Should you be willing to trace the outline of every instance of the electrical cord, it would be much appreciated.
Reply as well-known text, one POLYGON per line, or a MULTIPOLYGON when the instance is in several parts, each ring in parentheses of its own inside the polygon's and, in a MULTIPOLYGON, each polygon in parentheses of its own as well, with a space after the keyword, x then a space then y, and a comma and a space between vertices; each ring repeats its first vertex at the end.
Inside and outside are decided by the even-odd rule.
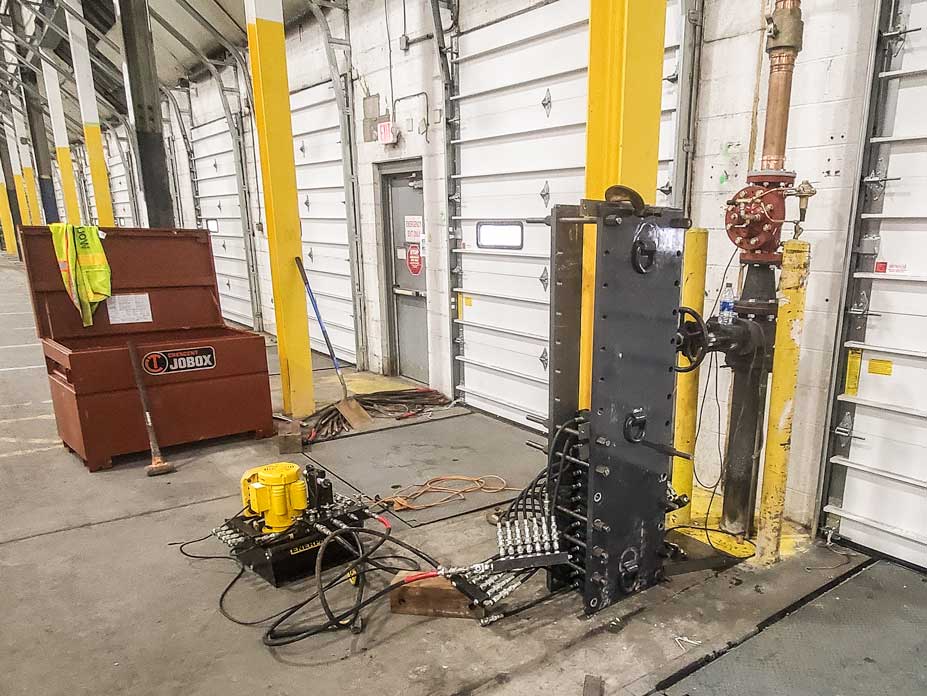
MULTIPOLYGON (((212 534, 184 542, 173 542, 184 556, 197 560, 208 559, 228 560, 238 564, 238 571, 219 595, 218 608, 221 615, 235 624, 249 627, 272 622, 262 638, 267 646, 286 645, 325 631, 347 628, 358 629, 362 626, 360 615, 361 610, 400 586, 438 575, 436 570, 422 572, 419 559, 436 568, 438 564, 434 558, 411 544, 392 537, 390 521, 380 515, 376 518, 386 528, 383 532, 362 527, 343 527, 328 534, 323 540, 317 553, 315 570, 316 591, 307 598, 269 615, 254 619, 243 619, 233 615, 225 605, 230 593, 243 576, 246 568, 238 559, 231 555, 210 555, 190 553, 185 547, 210 539, 212 534), (342 543, 357 556, 350 563, 340 569, 337 575, 326 582, 323 578, 324 556, 332 542, 342 543), (327 620, 320 624, 302 629, 283 630, 279 628, 294 615, 318 598, 327 620), (376 572, 396 573, 400 571, 421 571, 405 577, 402 583, 392 584, 365 599, 366 575, 376 572), (353 582, 356 587, 354 602, 346 611, 334 611, 325 593, 346 582, 353 582), (374 555, 386 542, 407 550, 414 555, 390 554, 374 555), (363 535, 375 537, 375 542, 367 548, 362 540, 363 535), (344 540, 348 535, 354 543, 344 540)), ((243 508, 232 519, 243 513, 243 508)))
POLYGON ((354 605, 340 613, 333 612, 324 593, 335 583, 340 581, 368 559, 370 555, 387 541, 409 551, 434 567, 438 566, 437 561, 425 552, 401 540, 391 537, 391 529, 387 527, 386 532, 360 527, 345 527, 334 531, 326 537, 319 548, 316 563, 317 593, 308 599, 301 602, 284 612, 275 619, 265 633, 262 640, 268 647, 277 647, 294 643, 330 630, 336 630, 352 625, 361 610, 405 584, 435 576, 437 571, 429 571, 408 577, 401 583, 391 584, 366 598, 358 591, 354 605), (368 549, 363 549, 360 555, 346 567, 341 570, 334 580, 327 585, 322 581, 321 570, 325 553, 329 545, 337 538, 346 534, 372 536, 382 540, 368 549), (283 624, 317 596, 329 620, 322 623, 298 629, 280 629, 283 624))

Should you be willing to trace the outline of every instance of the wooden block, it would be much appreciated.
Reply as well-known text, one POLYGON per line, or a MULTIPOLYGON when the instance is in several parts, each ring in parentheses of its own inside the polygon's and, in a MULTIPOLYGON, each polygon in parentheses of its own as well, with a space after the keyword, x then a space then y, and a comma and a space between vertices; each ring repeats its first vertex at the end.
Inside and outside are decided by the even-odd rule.
POLYGON ((277 438, 278 450, 280 454, 288 454, 301 453, 303 449, 302 434, 300 424, 296 421, 290 422, 277 422, 277 438))
MULTIPOLYGON (((436 577, 422 580, 406 585, 389 593, 391 613, 450 618, 482 618, 486 613, 482 607, 471 608, 469 598, 456 589, 448 578, 436 577)), ((416 574, 418 571, 401 571, 392 579, 394 584, 402 581, 406 576, 416 574)))

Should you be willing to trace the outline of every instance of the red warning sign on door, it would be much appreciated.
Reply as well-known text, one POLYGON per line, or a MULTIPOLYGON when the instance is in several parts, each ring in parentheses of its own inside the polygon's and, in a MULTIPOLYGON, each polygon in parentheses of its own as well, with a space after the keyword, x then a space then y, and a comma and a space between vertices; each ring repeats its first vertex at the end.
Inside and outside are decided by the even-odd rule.
POLYGON ((421 249, 420 244, 416 243, 407 244, 406 263, 407 267, 410 273, 414 276, 420 275, 423 268, 423 260, 421 254, 421 249))

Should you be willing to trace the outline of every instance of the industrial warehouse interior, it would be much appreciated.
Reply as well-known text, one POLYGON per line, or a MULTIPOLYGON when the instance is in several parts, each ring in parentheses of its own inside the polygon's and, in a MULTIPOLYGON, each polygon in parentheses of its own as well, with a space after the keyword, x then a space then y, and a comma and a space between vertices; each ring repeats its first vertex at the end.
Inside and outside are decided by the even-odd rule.
POLYGON ((303 694, 690 696, 927 694, 927 231, 927 0, 0 0, 0 696, 303 694))

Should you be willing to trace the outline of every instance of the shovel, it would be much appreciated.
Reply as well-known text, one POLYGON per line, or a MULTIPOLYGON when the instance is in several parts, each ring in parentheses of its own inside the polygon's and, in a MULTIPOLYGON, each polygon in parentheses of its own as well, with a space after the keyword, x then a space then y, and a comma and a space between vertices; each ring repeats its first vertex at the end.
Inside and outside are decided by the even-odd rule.
POLYGON ((342 399, 333 405, 341 413, 352 429, 357 430, 362 428, 372 421, 371 416, 355 398, 349 396, 345 380, 320 312, 301 258, 296 257, 295 261, 319 324, 331 359, 342 389, 342 399))

